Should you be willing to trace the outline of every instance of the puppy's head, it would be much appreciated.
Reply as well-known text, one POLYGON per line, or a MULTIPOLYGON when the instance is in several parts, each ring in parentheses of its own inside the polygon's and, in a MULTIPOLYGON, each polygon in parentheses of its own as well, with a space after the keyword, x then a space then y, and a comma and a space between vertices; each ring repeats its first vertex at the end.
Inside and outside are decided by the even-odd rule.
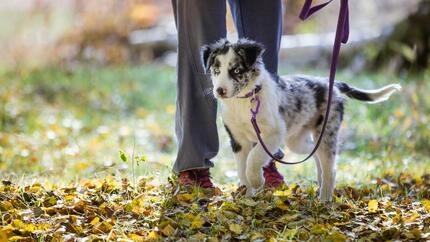
POLYGON ((202 47, 202 59, 204 67, 207 73, 210 73, 213 84, 213 92, 215 97, 219 99, 230 98, 239 94, 243 91, 253 87, 255 81, 259 74, 262 67, 262 58, 261 56, 264 51, 263 46, 256 42, 245 39, 241 39, 236 43, 231 43, 224 39, 223 39, 213 44, 202 47))

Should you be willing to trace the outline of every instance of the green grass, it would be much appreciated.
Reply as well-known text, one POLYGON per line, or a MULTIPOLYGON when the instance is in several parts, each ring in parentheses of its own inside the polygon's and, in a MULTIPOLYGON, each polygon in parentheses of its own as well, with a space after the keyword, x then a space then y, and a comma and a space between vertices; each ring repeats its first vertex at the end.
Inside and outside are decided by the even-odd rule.
POLYGON ((70 179, 102 172, 115 172, 129 169, 119 159, 118 151, 123 148, 130 157, 134 149, 134 154, 146 154, 155 161, 142 165, 137 174, 152 173, 154 169, 147 168, 163 166, 170 163, 165 157, 170 157, 174 148, 172 136, 173 105, 175 97, 174 70, 163 66, 146 66, 144 67, 118 67, 95 69, 81 68, 72 72, 54 69, 6 72, 1 75, 0 100, 0 135, 0 168, 6 175, 27 176, 58 176, 70 179))
MULTIPOLYGON (((0 170, 2 177, 23 182, 45 179, 67 182, 86 177, 100 177, 110 174, 132 177, 131 162, 123 162, 119 157, 119 150, 124 150, 129 157, 133 155, 145 155, 147 161, 140 163, 135 172, 136 176, 157 176, 163 183, 170 174, 175 154, 174 119, 175 83, 175 68, 157 65, 134 67, 127 66, 119 67, 87 68, 82 67, 69 71, 56 68, 33 70, 1 71, 0 77, 0 170)), ((430 90, 426 82, 430 77, 430 73, 405 78, 383 73, 364 73, 356 75, 341 70, 337 78, 362 88, 372 88, 395 82, 403 84, 403 91, 384 103, 369 105, 349 99, 345 109, 345 120, 342 129, 342 151, 338 160, 338 182, 353 184, 368 182, 385 173, 397 173, 408 171, 418 175, 429 171, 430 110, 430 98, 427 94, 430 90)), ((220 154, 215 159, 214 180, 219 183, 236 183, 238 178, 234 175, 235 164, 225 131, 220 128, 220 154)), ((289 183, 312 182, 316 179, 314 162, 310 161, 304 164, 293 166, 279 166, 289 183)), ((287 157, 292 160, 301 158, 287 152, 287 157)), ((311 73, 325 74, 325 70, 317 71, 311 73)))

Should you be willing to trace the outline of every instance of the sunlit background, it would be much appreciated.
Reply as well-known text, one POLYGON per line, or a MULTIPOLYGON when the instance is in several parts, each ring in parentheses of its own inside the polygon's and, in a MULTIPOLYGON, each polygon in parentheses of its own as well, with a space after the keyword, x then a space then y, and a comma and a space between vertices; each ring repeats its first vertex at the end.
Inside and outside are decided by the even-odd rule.
MULTIPOLYGON (((1 178, 22 182, 44 179, 67 182, 81 178, 111 175, 122 176, 155 176, 163 183, 170 174, 176 151, 174 129, 175 97, 176 31, 169 0, 16 0, 0 2, 0 169, 1 178), (124 152, 127 159, 120 159, 120 151, 124 152)), ((430 125, 429 69, 430 29, 430 0, 369 0, 365 1, 350 1, 351 40, 342 49, 338 79, 362 88, 373 88, 391 83, 399 83, 405 88, 384 104, 368 105, 352 100, 348 102, 341 137, 342 141, 338 175, 341 183, 355 183, 368 182, 381 174, 408 171, 418 175, 429 171, 430 125)), ((279 70, 280 74, 301 73, 328 76, 328 66, 339 6, 337 0, 304 23, 297 17, 303 1, 286 1, 279 70)), ((234 161, 225 132, 220 126, 221 153, 214 159, 213 179, 219 184, 237 183, 234 161)), ((305 164, 280 168, 288 181, 316 181, 314 163, 310 161, 305 164)), ((230 40, 236 37, 230 15, 227 14, 230 40)), ((301 158, 286 152, 289 160, 301 158)))

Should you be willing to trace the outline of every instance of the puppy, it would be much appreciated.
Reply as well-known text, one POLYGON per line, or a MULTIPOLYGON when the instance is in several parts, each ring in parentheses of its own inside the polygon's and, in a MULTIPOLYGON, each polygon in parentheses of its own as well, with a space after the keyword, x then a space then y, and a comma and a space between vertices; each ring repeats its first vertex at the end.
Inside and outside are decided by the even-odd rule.
MULTIPOLYGON (((273 154, 284 144, 293 152, 301 154, 309 154, 314 147, 314 142, 319 136, 325 113, 328 87, 328 78, 298 75, 278 77, 269 74, 262 61, 263 46, 256 42, 241 38, 237 43, 231 43, 226 40, 221 40, 213 44, 202 47, 202 59, 205 70, 210 74, 213 85, 213 95, 221 102, 223 122, 231 140, 231 144, 237 164, 240 184, 246 186, 248 195, 252 195, 264 186, 262 168, 270 159, 257 139, 255 131, 250 121, 251 116, 250 108, 255 109, 255 103, 250 103, 250 98, 257 96, 261 102, 257 119, 262 138, 267 147, 273 154)), ((344 111, 344 101, 343 94, 350 98, 371 103, 376 103, 386 100, 394 92, 400 90, 400 85, 392 84, 376 90, 363 90, 352 87, 345 83, 335 82, 330 114, 323 139, 314 157, 318 171, 319 197, 321 201, 330 201, 333 193, 336 173, 335 169, 338 150, 338 135, 344 111)))

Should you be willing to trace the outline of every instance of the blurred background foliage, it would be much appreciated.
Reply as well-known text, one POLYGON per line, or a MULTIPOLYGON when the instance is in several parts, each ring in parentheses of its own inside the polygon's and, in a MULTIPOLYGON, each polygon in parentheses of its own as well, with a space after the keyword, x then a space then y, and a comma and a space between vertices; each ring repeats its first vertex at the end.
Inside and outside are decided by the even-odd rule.
MULTIPOLYGON (((146 159, 135 172, 139 175, 152 175, 164 180, 169 174, 176 150, 174 132, 176 41, 176 31, 169 1, 165 0, 17 0, 0 3, 0 118, 0 172, 4 178, 28 180, 40 178, 70 180, 85 176, 101 176, 105 174, 130 174, 130 164, 120 160, 118 153, 122 149, 129 157, 145 155, 146 159)), ((351 38, 348 44, 343 46, 338 79, 363 88, 372 88, 394 82, 401 83, 405 89, 385 103, 371 106, 353 101, 348 102, 342 133, 342 152, 339 160, 340 180, 346 182, 361 182, 384 173, 398 173, 409 169, 419 174, 429 171, 430 124, 429 69, 430 0, 373 0, 369 1, 350 1, 351 38)), ((297 18, 303 1, 287 0, 285 4, 284 34, 280 56, 280 74, 303 73, 327 75, 333 35, 337 18, 338 5, 337 0, 304 23, 297 18)), ((221 183, 237 181, 235 167, 225 132, 220 130, 221 149, 214 171, 215 180, 221 183)), ((299 178, 315 180, 313 162, 301 165, 281 168, 289 182, 299 178)), ((229 38, 235 39, 234 26, 227 13, 229 38)))

